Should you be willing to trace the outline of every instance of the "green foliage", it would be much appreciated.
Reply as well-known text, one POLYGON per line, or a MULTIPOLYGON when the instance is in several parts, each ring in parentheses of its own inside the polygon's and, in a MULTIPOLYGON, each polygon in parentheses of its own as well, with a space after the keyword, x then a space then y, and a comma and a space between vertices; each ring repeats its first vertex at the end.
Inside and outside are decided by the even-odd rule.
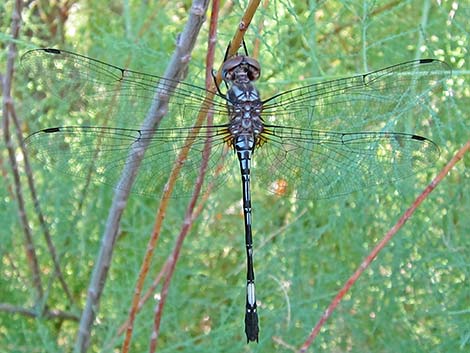
MULTIPOLYGON (((375 244, 411 204, 414 199, 469 137, 470 89, 468 85, 469 69, 470 6, 464 1, 272 1, 258 12, 245 38, 249 50, 260 40, 261 84, 267 97, 275 87, 297 87, 301 82, 339 77, 365 72, 411 59, 432 57, 446 61, 453 67, 453 78, 447 82, 447 95, 434 98, 433 108, 415 120, 441 148, 441 158, 435 166, 403 182, 334 199, 304 202, 257 192, 253 195, 255 263, 260 320, 260 343, 246 346, 243 325, 245 294, 245 251, 239 185, 218 188, 210 197, 184 245, 164 311, 159 347, 161 352, 259 352, 290 351, 287 345, 299 347, 345 280, 350 276, 375 244)), ((335 352, 464 352, 470 349, 469 285, 470 212, 469 163, 468 155, 444 180, 354 286, 316 340, 310 351, 335 352)), ((145 72, 162 74, 187 17, 190 1, 128 2, 76 1, 32 5, 23 11, 23 25, 18 46, 21 54, 33 47, 58 47, 145 72)), ((39 200, 75 302, 71 307, 57 281, 23 171, 22 177, 27 213, 43 277, 47 307, 79 314, 83 306, 112 197, 113 189, 45 170, 41 164, 32 162, 39 200)), ((143 254, 153 225, 158 200, 133 196, 125 211, 112 264, 92 337, 91 352, 118 351, 123 338, 115 333, 126 320, 143 254)), ((24 232, 19 217, 8 156, 2 139, 1 167, 4 181, 0 187, 0 248, 1 256, 0 303, 38 310, 24 247, 24 232)), ((72 349, 78 325, 75 321, 25 317, 18 313, 0 312, 0 352, 64 352, 72 349)), ((22 72, 16 71, 14 97, 25 135, 41 128, 58 125, 67 119, 68 103, 56 99, 27 82, 22 72)), ((168 210, 149 278, 155 278, 171 250, 182 226, 188 199, 175 199, 168 210)), ((246 2, 226 3, 219 21, 216 67, 222 61, 226 47, 239 22, 246 2)), ((157 294, 138 315, 132 343, 132 352, 147 352, 157 294)), ((208 24, 202 30, 190 64, 188 79, 203 85, 208 24)), ((7 47, 13 1, 5 1, 0 17, 2 48, 7 47)), ((3 51, 0 69, 5 72, 6 49, 3 51)), ((137 127, 143 117, 132 115, 137 127)))

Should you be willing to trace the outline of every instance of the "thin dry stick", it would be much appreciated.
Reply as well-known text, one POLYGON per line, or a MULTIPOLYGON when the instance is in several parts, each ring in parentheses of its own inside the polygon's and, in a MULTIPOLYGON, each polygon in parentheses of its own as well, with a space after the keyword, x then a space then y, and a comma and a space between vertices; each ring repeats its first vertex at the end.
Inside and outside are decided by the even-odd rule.
MULTIPOLYGON (((140 311, 145 303, 152 297, 156 288, 160 282, 163 277, 167 275, 168 268, 172 259, 173 253, 168 256, 162 268, 152 283, 143 295, 142 295, 138 305, 138 311, 140 311)), ((197 219, 202 211, 205 204, 209 198, 212 190, 212 184, 210 183, 206 188, 204 193, 197 206, 191 215, 189 222, 192 223, 197 219)), ((215 171, 212 175, 215 176, 219 175, 223 166, 222 164, 219 164, 215 171)), ((118 335, 122 334, 127 326, 128 322, 127 320, 126 323, 121 326, 118 331, 118 335)))
POLYGON ((231 47, 229 51, 229 56, 236 54, 242 43, 244 35, 249 26, 254 15, 259 5, 261 0, 251 0, 247 6, 247 7, 241 21, 240 20, 239 26, 235 34, 231 43, 231 47))
MULTIPOLYGON (((214 65, 215 48, 217 40, 217 24, 219 9, 219 0, 213 0, 212 5, 209 30, 208 51, 206 57, 206 89, 211 89, 213 81, 212 69, 214 65)), ((140 298, 137 311, 140 311, 146 301, 150 298, 163 277, 163 276, 167 277, 168 275, 169 266, 175 261, 175 249, 165 262, 161 270, 152 283, 152 284, 140 298)), ((128 319, 125 324, 120 327, 118 331, 118 335, 122 334, 125 328, 128 324, 128 319)), ((196 218, 192 218, 187 221, 185 216, 185 223, 192 224, 196 218)), ((200 173, 198 180, 203 177, 200 173)), ((196 181, 196 188, 200 184, 196 181)))
MULTIPOLYGON (((239 27, 237 31, 246 31, 246 28, 243 30, 247 22, 249 26, 249 24, 260 2, 261 1, 251 1, 248 5, 239 27)), ((192 217, 193 221, 198 218, 203 209, 203 207, 207 201, 213 188, 213 184, 209 184, 197 208, 193 213, 192 217)), ((240 37, 236 34, 233 39, 229 48, 228 57, 236 53, 241 44, 241 38, 239 43, 235 42, 235 37, 240 37)), ((223 167, 223 164, 225 160, 225 156, 214 172, 215 176, 219 175, 223 167)), ((219 85, 221 81, 221 69, 216 76, 216 81, 219 85)), ((227 7, 230 7, 229 2, 225 3, 226 11, 228 11, 227 7)), ((212 91, 216 87, 211 87, 212 91)), ((207 83, 207 76, 206 81, 207 83)))
POLYGON ((23 307, 16 306, 8 304, 2 303, 0 306, 0 311, 15 314, 20 314, 28 317, 35 318, 46 318, 64 320, 69 320, 79 322, 79 316, 76 314, 71 312, 54 309, 47 309, 42 312, 39 312, 35 309, 27 309, 23 307))
MULTIPOLYGON (((212 68, 214 64, 214 60, 216 41, 216 28, 219 10, 219 0, 214 0, 212 3, 211 16, 209 32, 208 51, 206 58, 206 89, 210 89, 213 83, 212 68)), ((137 311, 141 311, 140 310, 148 299, 150 299, 163 276, 167 276, 169 267, 174 258, 174 251, 172 256, 171 254, 165 262, 161 270, 153 281, 152 284, 140 298, 137 311)), ((121 335, 124 331, 128 324, 128 320, 118 329, 118 335, 121 335)), ((196 218, 192 218, 188 222, 193 223, 196 218)))
MULTIPOLYGON (((95 171, 95 167, 93 163, 91 163, 88 168, 85 178, 85 183, 82 188, 81 196, 77 205, 77 210, 81 210, 86 197, 88 189, 92 181, 92 177, 95 171)), ((149 27, 153 24, 155 17, 157 17, 160 11, 154 11, 150 16, 145 19, 145 23, 141 28, 137 36, 136 35, 133 43, 137 45, 139 43, 139 39, 148 31, 149 27)), ((109 106, 108 112, 103 115, 109 117, 113 115, 113 111, 117 103, 117 94, 121 88, 117 87, 115 89, 116 94, 111 98, 113 98, 109 106)), ((125 69, 129 67, 132 57, 130 50, 126 61, 124 65, 125 69)), ((95 159, 100 149, 96 149, 95 153, 91 160, 95 159)), ((109 118, 105 125, 103 126, 107 126, 109 118)), ((73 220, 72 224, 75 222, 73 220)))
POLYGON ((8 54, 5 74, 2 81, 3 89, 3 134, 6 148, 7 148, 15 185, 15 190, 16 198, 18 203, 19 215, 23 228, 25 239, 25 250, 32 276, 33 284, 37 294, 37 301, 42 301, 44 295, 41 277, 41 273, 31 231, 29 227, 24 203, 23 192, 21 186, 19 171, 14 149, 12 143, 10 133, 10 119, 12 111, 13 100, 11 96, 11 86, 13 78, 14 68, 14 62, 17 55, 17 50, 15 41, 18 37, 20 28, 22 2, 17 0, 13 11, 11 29, 12 39, 8 45, 8 54))
MULTIPOLYGON (((192 218, 191 216, 200 193, 206 172, 211 149, 211 138, 208 138, 204 146, 202 162, 193 193, 184 218, 183 226, 179 235, 173 251, 169 258, 169 266, 165 278, 161 293, 161 298, 158 303, 155 311, 154 328, 151 336, 149 353, 152 353, 156 351, 163 309, 168 295, 169 287, 183 243, 192 226, 192 218)), ((212 113, 209 111, 207 120, 209 125, 212 124, 212 113)))
POLYGON ((315 326, 307 339, 299 350, 301 353, 305 352, 313 342, 315 338, 319 333, 322 326, 326 322, 342 299, 359 277, 369 266, 378 254, 398 231, 408 220, 419 206, 436 187, 445 177, 460 159, 462 159, 465 153, 470 151, 470 141, 468 141, 454 156, 451 160, 434 179, 415 200, 410 208, 407 209, 403 215, 391 229, 386 234, 383 238, 363 261, 359 267, 351 277, 349 278, 325 311, 320 319, 315 326))
MULTIPOLYGON (((180 152, 178 159, 170 175, 163 194, 161 200, 157 213, 154 228, 146 250, 136 286, 129 316, 129 323, 125 340, 123 344, 122 352, 128 352, 132 331, 140 296, 146 276, 149 270, 150 263, 152 258, 156 243, 158 239, 166 210, 168 205, 169 199, 175 185, 177 177, 188 154, 191 146, 194 141, 198 128, 202 124, 206 117, 207 113, 205 109, 201 109, 196 120, 195 126, 193 130, 190 134, 191 138, 188 138, 180 152)), ((229 49, 228 56, 234 55, 240 46, 245 32, 249 25, 259 3, 259 1, 250 1, 246 11, 232 41, 229 49)), ((210 92, 202 103, 202 107, 206 107, 210 105, 214 96, 215 89, 210 92)), ((221 70, 219 70, 216 79, 217 84, 221 82, 221 70)))
MULTIPOLYGON (((75 352, 85 352, 89 344, 91 327, 99 307, 100 300, 110 265, 120 220, 129 195, 129 191, 133 182, 150 139, 145 139, 141 144, 131 151, 121 178, 116 189, 103 236, 101 246, 88 291, 87 301, 82 315, 75 347, 75 352)), ((188 22, 179 40, 174 54, 163 77, 172 81, 180 79, 185 71, 190 58, 190 54, 194 46, 196 38, 203 21, 207 0, 196 0, 193 4, 188 22)), ((173 90, 168 90, 158 86, 155 92, 166 92, 157 94, 144 122, 141 129, 146 130, 155 129, 167 111, 168 100, 173 90)), ((135 295, 139 299, 140 291, 135 295)))
POLYGON ((24 233, 24 246, 30 269, 32 276, 33 285, 37 293, 36 302, 42 302, 44 296, 44 292, 41 277, 41 272, 32 235, 31 230, 28 224, 28 220, 25 209, 25 206, 18 167, 9 132, 9 121, 11 113, 11 109, 10 109, 12 102, 7 99, 4 93, 3 102, 3 116, 4 122, 3 126, 5 143, 9 154, 9 160, 14 178, 15 188, 15 193, 18 205, 19 213, 19 218, 22 224, 24 233))
MULTIPOLYGON (((172 190, 174 186, 176 178, 183 164, 178 162, 174 165, 178 166, 173 169, 168 182, 165 187, 161 200, 153 231, 148 243, 135 288, 130 310, 128 324, 126 332, 126 336, 122 348, 122 352, 128 352, 133 329, 133 323, 134 323, 140 297, 146 276, 148 272, 155 247, 159 236, 160 230, 172 190)), ((208 0, 195 0, 191 8, 188 22, 180 38, 180 47, 183 43, 190 44, 187 49, 192 49, 194 45, 196 37, 203 22, 206 9, 208 4, 208 0)), ((182 150, 180 155, 181 161, 186 159, 189 149, 189 147, 182 150)), ((210 102, 212 97, 205 99, 204 103, 206 107, 210 102)), ((181 77, 180 74, 172 79, 178 81, 181 77)), ((164 109, 166 113, 168 97, 164 109)), ((181 64, 181 61, 185 58, 181 58, 177 64, 181 64)), ((189 61, 189 51, 186 56, 189 61)), ((166 74, 164 78, 169 78, 166 74)), ((193 141, 188 141, 190 145, 193 141)), ((157 91, 163 91, 161 88, 157 91)))
MULTIPOLYGON (((12 187, 11 183, 7 182, 9 174, 7 165, 7 161, 6 163, 3 158, 3 154, 0 154, 0 171, 4 181, 4 185, 10 197, 13 199, 15 198, 15 194, 12 187)), ((0 73, 0 83, 4 83, 3 82, 4 77, 2 73, 0 73)))
POLYGON ((74 303, 73 297, 69 289, 62 272, 58 255, 56 250, 43 213, 40 204, 33 178, 31 166, 29 161, 29 157, 26 151, 24 141, 21 135, 21 130, 20 123, 17 117, 16 112, 13 106, 11 106, 11 116, 17 132, 17 137, 20 142, 20 149, 23 157, 25 169, 25 174, 26 174, 30 191, 37 217, 43 232, 44 236, 52 261, 54 269, 54 275, 58 278, 63 290, 68 298, 70 304, 73 305, 74 303))
MULTIPOLYGON (((206 173, 211 150, 212 139, 209 137, 205 143, 200 171, 196 180, 193 194, 186 210, 182 228, 178 237, 173 251, 167 261, 169 265, 165 275, 165 280, 161 292, 161 297, 157 305, 157 309, 155 310, 154 327, 151 337, 150 344, 150 353, 155 352, 157 345, 160 329, 161 319, 163 314, 163 310, 168 296, 170 283, 173 276, 183 243, 193 224, 194 220, 193 216, 196 203, 199 197, 206 173)), ((212 77, 212 68, 214 64, 214 60, 217 28, 219 8, 219 0, 213 0, 212 5, 208 43, 208 51, 206 57, 206 89, 210 89, 214 85, 212 77)), ((210 111, 207 115, 207 126, 213 125, 213 113, 210 111)))
MULTIPOLYGON (((162 279, 166 276, 170 263, 171 259, 172 258, 168 257, 165 262, 160 271, 144 294, 140 298, 137 309, 137 312, 139 312, 147 301, 154 295, 154 292, 162 279)), ((117 337, 123 334, 127 328, 129 324, 128 318, 119 328, 117 331, 117 337)))
POLYGON ((215 51, 217 40, 217 27, 219 16, 220 0, 214 0, 212 3, 211 13, 209 25, 208 50, 206 57, 206 76, 205 85, 206 89, 211 89, 213 86, 213 78, 212 71, 214 64, 215 51))
MULTIPOLYGON (((161 300, 159 301, 156 313, 155 326, 154 334, 152 336, 152 344, 158 336, 161 317, 168 292, 169 284, 177 262, 182 244, 195 219, 195 214, 200 210, 199 208, 195 209, 196 202, 200 193, 210 153, 211 141, 208 140, 205 147, 203 159, 193 195, 185 215, 183 226, 174 251, 170 257, 170 266, 162 291, 161 300)), ((258 3, 254 2, 253 1, 247 10, 249 16, 245 15, 243 18, 239 29, 243 36, 256 10, 258 3)), ((209 45, 208 57, 207 61, 208 65, 206 68, 206 83, 209 86, 213 86, 213 82, 207 80, 210 74, 209 71, 212 66, 210 63, 213 62, 213 58, 209 55, 213 55, 214 50, 211 50, 209 45)), ((211 25, 210 36, 215 36, 217 17, 213 16, 211 19, 211 25)), ((211 125, 212 121, 212 117, 208 116, 208 125, 211 125)), ((232 49, 238 48, 234 38, 234 42, 232 49)), ((215 44, 215 40, 209 38, 209 42, 215 44)), ((218 12, 218 4, 216 4, 216 9, 218 12)))
MULTIPOLYGON (((139 301, 137 311, 139 312, 147 301, 153 296, 156 289, 163 277, 167 275, 167 273, 170 263, 172 260, 173 253, 169 255, 160 271, 144 294, 141 297, 139 301)), ((193 212, 189 221, 189 222, 193 223, 199 216, 212 191, 212 184, 209 184, 205 190, 205 192, 200 200, 197 207, 193 212)), ((129 322, 127 321, 121 325, 117 332, 118 335, 121 335, 125 330, 129 322)), ((220 164, 213 174, 213 176, 219 175, 223 166, 224 165, 220 164)))

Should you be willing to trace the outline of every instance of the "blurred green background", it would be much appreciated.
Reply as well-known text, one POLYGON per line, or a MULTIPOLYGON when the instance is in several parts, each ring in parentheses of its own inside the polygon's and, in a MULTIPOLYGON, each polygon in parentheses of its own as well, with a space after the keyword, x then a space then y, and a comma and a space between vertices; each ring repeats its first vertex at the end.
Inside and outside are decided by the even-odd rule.
MULTIPOLYGON (((340 198, 306 202, 261 193, 253 194, 255 265, 260 322, 260 343, 247 345, 243 329, 245 294, 245 254, 240 186, 221 188, 211 195, 183 247, 164 312, 159 343, 159 352, 289 352, 302 343, 334 295, 379 239, 391 227, 421 191, 470 136, 469 62, 470 8, 468 1, 271 1, 257 12, 245 39, 249 50, 259 41, 259 59, 263 69, 260 87, 295 87, 300 82, 343 77, 418 58, 438 58, 452 65, 453 75, 437 105, 416 120, 432 119, 433 127, 426 133, 442 148, 438 164, 408 180, 340 198)), ((435 190, 351 290, 309 350, 313 352, 464 352, 470 351, 470 186, 469 159, 467 155, 435 190)), ((68 1, 48 2, 30 1, 22 13, 23 23, 17 44, 20 54, 36 46, 67 49, 118 65, 149 73, 162 74, 189 13, 190 1, 68 1)), ((83 181, 49 171, 33 160, 34 178, 48 226, 61 259, 61 265, 76 302, 70 307, 56 278, 23 172, 21 173, 27 213, 46 289, 47 307, 80 315, 113 194, 112 188, 93 183, 82 201, 83 181)), ((127 316, 135 282, 159 200, 136 196, 132 196, 123 216, 117 246, 92 337, 90 352, 118 352, 122 338, 115 333, 127 316)), ((3 138, 1 143, 0 228, 1 275, 0 280, 0 310, 7 304, 34 310, 35 295, 24 249, 24 232, 21 224, 8 157, 3 138)), ((0 352, 64 352, 72 350, 78 324, 74 321, 31 317, 2 310, 0 314, 0 352)), ((67 102, 49 107, 49 114, 38 116, 47 103, 29 91, 25 77, 18 71, 15 76, 13 93, 24 137, 33 131, 66 122, 67 102)), ((172 199, 149 278, 154 278, 171 250, 182 225, 187 199, 172 199)), ((241 18, 246 1, 222 1, 216 56, 217 65, 222 62, 225 49, 241 18)), ((147 352, 158 292, 138 316, 132 343, 132 352, 147 352)), ((203 85, 209 23, 205 21, 187 73, 190 80, 203 85)), ((13 0, 0 3, 1 73, 5 72, 13 0)), ((138 126, 143 117, 133 116, 138 126)))

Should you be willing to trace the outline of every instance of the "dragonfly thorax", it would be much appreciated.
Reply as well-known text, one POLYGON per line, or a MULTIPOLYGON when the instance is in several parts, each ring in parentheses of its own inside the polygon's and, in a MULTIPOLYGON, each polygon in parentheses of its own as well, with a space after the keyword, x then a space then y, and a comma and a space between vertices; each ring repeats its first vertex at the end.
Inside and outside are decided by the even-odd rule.
POLYGON ((263 122, 260 115, 262 108, 262 104, 258 96, 254 101, 247 100, 237 101, 236 102, 228 101, 227 105, 230 119, 229 126, 229 130, 232 136, 232 145, 236 148, 240 146, 237 142, 241 136, 248 137, 252 142, 250 149, 251 151, 258 143, 258 137, 263 130, 263 122))
POLYGON ((243 71, 243 67, 238 67, 234 69, 235 79, 229 82, 229 89, 227 92, 227 107, 230 119, 229 126, 229 130, 232 136, 232 145, 237 150, 253 150, 254 146, 258 145, 258 136, 263 130, 263 122, 261 118, 262 104, 258 91, 250 80, 244 80, 249 77, 247 72, 243 71), (241 143, 242 139, 246 142, 241 143))
POLYGON ((263 123, 261 118, 262 104, 259 93, 252 81, 258 79, 260 71, 259 66, 256 60, 245 56, 237 56, 225 62, 223 69, 224 80, 229 87, 226 97, 230 121, 229 124, 229 130, 232 136, 232 144, 235 149, 253 150, 258 143, 258 136, 263 130, 263 123), (245 142, 241 143, 242 139, 245 142))

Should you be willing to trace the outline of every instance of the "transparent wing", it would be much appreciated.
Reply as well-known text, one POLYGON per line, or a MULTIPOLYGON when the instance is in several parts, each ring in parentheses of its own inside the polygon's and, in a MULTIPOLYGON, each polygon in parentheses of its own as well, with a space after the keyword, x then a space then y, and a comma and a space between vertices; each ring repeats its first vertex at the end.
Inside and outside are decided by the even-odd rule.
POLYGON ((213 113, 215 124, 227 123, 225 103, 225 98, 196 85, 166 79, 156 76, 125 69, 74 53, 62 50, 52 49, 37 49, 26 52, 21 59, 21 67, 36 88, 45 92, 52 92, 57 98, 66 103, 68 116, 62 118, 67 119, 66 124, 76 125, 78 124, 135 128, 141 123, 157 94, 165 94, 167 90, 176 87, 170 99, 169 110, 162 126, 175 127, 190 126, 200 110, 213 113), (213 101, 204 101, 207 93, 215 94, 213 101))
POLYGON ((272 126, 268 126, 264 134, 268 141, 255 151, 254 160, 253 180, 257 180, 272 193, 281 193, 294 194, 297 198, 304 199, 308 198, 315 199, 341 195, 395 181, 412 175, 432 165, 439 158, 439 147, 430 140, 416 135, 384 132, 371 132, 343 133, 272 126))
MULTIPOLYGON (((125 69, 74 53, 55 49, 38 49, 29 51, 23 55, 21 60, 22 68, 37 91, 43 91, 46 98, 49 92, 53 94, 52 99, 58 99, 64 102, 64 111, 57 110, 54 114, 61 124, 69 123, 74 125, 41 130, 29 136, 25 141, 30 152, 47 166, 61 172, 103 183, 116 186, 130 154, 137 153, 132 147, 144 139, 151 140, 131 191, 158 198, 180 151, 188 144, 186 139, 191 138, 194 142, 184 163, 174 196, 189 195, 201 165, 202 153, 207 138, 211 138, 213 143, 209 166, 216 169, 215 164, 227 154, 224 139, 228 132, 225 126, 202 127, 197 131, 188 128, 200 111, 213 113, 214 120, 224 123, 228 121, 224 98, 215 93, 215 98, 211 101, 205 100, 207 94, 214 94, 201 87, 187 83, 169 80, 156 76, 125 69), (156 131, 137 129, 158 93, 164 93, 171 88, 175 91, 169 100, 169 112, 156 131)), ((227 170, 237 166, 232 163, 218 169, 217 175, 212 177, 211 185, 215 188, 235 173, 227 170)), ((53 107, 61 105, 56 103, 53 107)))
POLYGON ((94 181, 117 187, 125 166, 129 161, 128 157, 134 153, 140 153, 138 144, 146 140, 150 141, 131 191, 140 194, 153 197, 160 197, 171 170, 179 159, 183 148, 189 146, 189 151, 184 161, 173 196, 188 196, 193 190, 195 181, 201 166, 206 141, 211 140, 211 151, 208 163, 208 169, 215 172, 209 173, 212 182, 205 184, 216 188, 223 184, 228 177, 238 176, 236 159, 229 153, 228 146, 224 140, 229 132, 225 126, 213 127, 202 127, 197 130, 191 128, 171 129, 159 129, 155 131, 100 127, 70 126, 45 129, 32 134, 25 139, 27 149, 46 165, 59 171, 86 179, 92 175, 94 181), (231 160, 224 162, 229 155, 231 160))
MULTIPOLYGON (((443 81, 451 76, 451 71, 447 63, 432 59, 423 59, 403 63, 365 74, 352 77, 313 84, 281 93, 265 100, 263 111, 264 120, 268 123, 275 125, 282 125, 330 131, 372 131, 396 129, 402 115, 415 106, 421 104, 427 104, 433 92, 442 88, 443 81)), ((419 115, 415 120, 420 120, 419 115)))
MULTIPOLYGON (((209 169, 210 185, 216 189, 228 179, 239 175, 238 165, 229 151, 226 108, 224 98, 216 95, 212 103, 203 103, 207 90, 187 83, 179 83, 170 102, 170 111, 163 127, 155 131, 134 129, 153 101, 155 92, 174 86, 177 82, 124 69, 66 51, 44 49, 27 52, 22 59, 23 66, 37 88, 54 92, 55 96, 67 102, 67 121, 90 122, 94 126, 101 116, 112 117, 112 124, 121 128, 89 126, 67 126, 42 130, 29 136, 26 141, 31 152, 47 165, 67 173, 88 178, 92 172, 94 180, 116 186, 130 153, 135 153, 135 145, 146 138, 150 143, 132 190, 144 195, 158 196, 180 152, 188 143, 187 137, 194 141, 183 164, 176 195, 186 195, 190 192, 202 160, 202 151, 208 138, 212 141, 209 169), (201 127, 198 131, 186 127, 201 107, 205 111, 215 113, 217 125, 201 127), (225 161, 227 155, 232 156, 231 161, 225 161)), ((254 181, 275 193, 278 181, 284 181, 287 188, 301 198, 322 198, 345 193, 405 177, 430 165, 438 158, 439 150, 430 140, 415 135, 383 131, 395 126, 403 115, 430 95, 450 73, 446 64, 435 60, 419 60, 398 65, 364 75, 306 86, 279 94, 265 101, 263 117, 267 124, 263 136, 263 144, 256 149, 254 156, 254 181)))
POLYGON ((428 106, 437 95, 432 95, 442 89, 443 81, 451 76, 451 71, 446 63, 432 59, 423 59, 400 64, 362 75, 310 85, 284 92, 266 100, 263 109, 263 120, 269 124, 263 134, 264 143, 256 150, 253 158, 255 166, 253 179, 258 178, 262 184, 272 192, 292 192, 299 198, 322 198, 349 193, 356 190, 362 190, 375 185, 392 182, 414 174, 432 165, 439 158, 439 148, 430 140, 417 135, 399 132, 419 130, 425 120, 423 106, 428 106))

